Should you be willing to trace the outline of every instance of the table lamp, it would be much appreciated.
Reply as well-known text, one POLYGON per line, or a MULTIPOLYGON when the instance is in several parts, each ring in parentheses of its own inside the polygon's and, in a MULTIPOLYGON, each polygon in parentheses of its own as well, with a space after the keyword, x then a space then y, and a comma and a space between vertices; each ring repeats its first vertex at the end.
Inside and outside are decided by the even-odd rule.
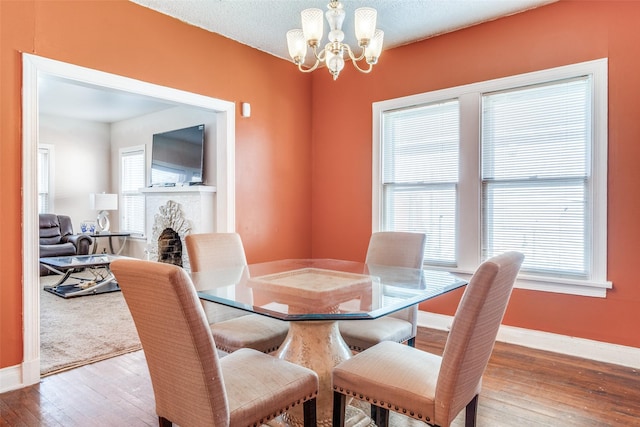
POLYGON ((99 211, 97 218, 97 222, 96 233, 105 232, 110 232, 110 227, 109 214, 107 211, 118 209, 118 194, 94 193, 89 194, 90 200, 90 209, 99 211))

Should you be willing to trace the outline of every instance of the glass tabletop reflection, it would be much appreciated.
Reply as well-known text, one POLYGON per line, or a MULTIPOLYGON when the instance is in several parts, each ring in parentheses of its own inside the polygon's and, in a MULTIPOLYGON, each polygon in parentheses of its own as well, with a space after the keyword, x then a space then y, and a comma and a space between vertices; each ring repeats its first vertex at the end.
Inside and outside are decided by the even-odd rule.
POLYGON ((387 266, 332 259, 290 259, 226 268, 209 268, 190 275, 201 299, 288 321, 324 320, 374 319, 441 295, 466 285, 467 281, 448 272, 387 266))

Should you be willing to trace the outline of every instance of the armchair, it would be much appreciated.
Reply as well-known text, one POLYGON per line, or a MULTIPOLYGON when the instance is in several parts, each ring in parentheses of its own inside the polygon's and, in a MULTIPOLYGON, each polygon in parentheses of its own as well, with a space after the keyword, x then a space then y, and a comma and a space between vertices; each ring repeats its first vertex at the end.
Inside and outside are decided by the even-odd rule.
MULTIPOLYGON (((74 234, 70 216, 51 214, 39 214, 39 249, 40 257, 69 256, 76 255, 87 255, 93 243, 93 239, 90 236, 81 234, 74 234)), ((40 265, 40 275, 42 276, 51 273, 45 268, 40 265)))

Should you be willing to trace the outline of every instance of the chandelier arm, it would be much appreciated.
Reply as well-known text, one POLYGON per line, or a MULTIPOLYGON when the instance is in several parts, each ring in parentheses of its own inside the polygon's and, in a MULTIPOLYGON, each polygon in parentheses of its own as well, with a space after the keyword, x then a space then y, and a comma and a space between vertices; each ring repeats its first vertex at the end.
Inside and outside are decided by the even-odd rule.
POLYGON ((373 65, 372 63, 368 63, 369 67, 365 69, 359 67, 358 62, 365 58, 365 51, 363 47, 362 52, 362 54, 358 57, 355 56, 349 46, 345 44, 343 44, 343 45, 347 51, 348 55, 351 60, 354 67, 359 71, 366 74, 371 72, 373 65))
POLYGON ((360 55, 356 57, 349 45, 343 43, 344 49, 345 47, 349 56, 352 61, 360 61, 365 58, 365 49, 366 48, 362 47, 362 51, 360 55))
POLYGON ((321 61, 320 60, 316 60, 315 64, 310 67, 306 68, 304 68, 304 64, 303 63, 299 63, 298 66, 299 71, 303 72, 304 73, 308 73, 313 71, 318 68, 319 65, 321 61))
POLYGON ((362 73, 363 73, 367 74, 371 72, 374 64, 372 63, 368 63, 369 65, 370 66, 366 69, 361 68, 358 66, 358 62, 353 58, 350 59, 352 59, 352 63, 355 68, 362 73))
MULTIPOLYGON (((317 44, 311 46, 314 56, 316 60, 322 62, 325 60, 326 54, 326 46, 321 49, 319 53, 318 52, 317 44)), ((329 45, 329 44, 330 43, 326 44, 329 45)))

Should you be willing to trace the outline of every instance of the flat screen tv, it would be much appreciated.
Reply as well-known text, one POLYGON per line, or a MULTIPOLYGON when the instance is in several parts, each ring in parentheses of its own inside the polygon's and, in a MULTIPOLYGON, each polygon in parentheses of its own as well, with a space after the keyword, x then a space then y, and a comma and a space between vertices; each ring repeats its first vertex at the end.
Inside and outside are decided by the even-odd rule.
POLYGON ((197 185, 203 183, 203 161, 205 137, 205 126, 203 124, 152 135, 151 186, 197 185))

